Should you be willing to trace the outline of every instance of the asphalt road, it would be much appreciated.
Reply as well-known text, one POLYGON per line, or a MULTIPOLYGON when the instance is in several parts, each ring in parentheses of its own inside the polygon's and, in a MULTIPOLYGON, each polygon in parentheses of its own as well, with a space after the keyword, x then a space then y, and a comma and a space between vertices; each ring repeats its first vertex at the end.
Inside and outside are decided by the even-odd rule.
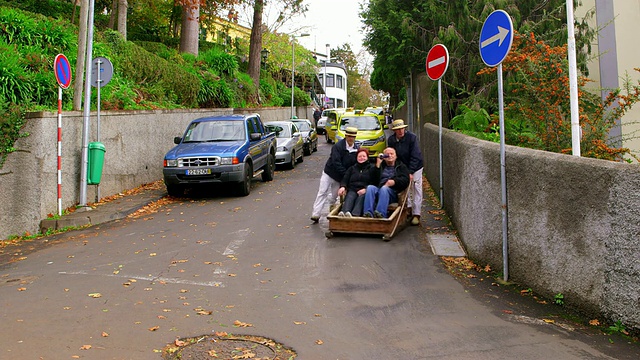
POLYGON ((163 347, 179 338, 210 334, 217 331, 268 337, 296 350, 299 359, 628 359, 638 358, 637 347, 594 332, 542 321, 543 315, 502 298, 503 289, 492 291, 454 278, 424 242, 426 227, 408 227, 387 243, 378 238, 346 237, 325 238, 326 220, 312 226, 309 218, 320 175, 331 146, 321 142, 318 150, 293 170, 278 171, 273 183, 254 182, 250 196, 233 198, 225 188, 212 192, 197 192, 186 198, 165 204, 149 214, 56 236, 56 244, 29 254, 19 261, 0 266, 0 359, 160 359, 163 347))

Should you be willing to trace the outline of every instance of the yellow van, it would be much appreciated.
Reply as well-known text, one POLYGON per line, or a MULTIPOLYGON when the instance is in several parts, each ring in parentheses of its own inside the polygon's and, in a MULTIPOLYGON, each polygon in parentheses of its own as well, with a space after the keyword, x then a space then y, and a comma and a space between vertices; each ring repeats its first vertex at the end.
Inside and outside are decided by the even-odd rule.
POLYGON ((338 125, 336 128, 335 142, 345 137, 345 129, 348 127, 356 127, 358 131, 356 139, 356 143, 360 147, 364 147, 368 149, 370 153, 370 157, 374 158, 383 152, 386 146, 386 137, 383 126, 383 122, 381 122, 376 114, 365 112, 361 110, 349 111, 339 114, 338 119, 338 125))

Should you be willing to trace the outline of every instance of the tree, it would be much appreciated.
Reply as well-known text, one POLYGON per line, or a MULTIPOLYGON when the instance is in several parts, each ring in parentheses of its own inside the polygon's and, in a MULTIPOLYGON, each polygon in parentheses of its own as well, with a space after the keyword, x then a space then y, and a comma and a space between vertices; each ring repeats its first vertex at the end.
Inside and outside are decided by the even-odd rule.
POLYGON ((262 48, 262 16, 264 8, 264 0, 255 0, 254 5, 252 28, 250 39, 248 74, 252 79, 255 86, 259 89, 261 52, 262 48))
MULTIPOLYGON (((266 2, 265 0, 254 0, 252 28, 250 42, 248 72, 257 88, 259 87, 262 43, 263 29, 263 15, 266 2)), ((308 7, 302 5, 303 0, 280 0, 280 3, 284 5, 286 11, 281 12, 276 21, 282 22, 286 20, 285 14, 289 14, 304 13, 308 7)))
MULTIPOLYGON (((374 68, 370 82, 374 88, 387 91, 391 94, 392 102, 397 100, 405 83, 404 79, 412 72, 424 72, 424 62, 427 52, 434 44, 441 43, 448 47, 451 62, 445 78, 445 99, 449 101, 450 116, 454 115, 458 106, 472 95, 479 95, 477 99, 491 100, 487 95, 495 90, 495 82, 475 76, 485 66, 480 57, 478 47, 479 34, 485 18, 497 8, 504 9, 512 17, 515 29, 521 32, 532 32, 553 46, 566 43, 566 17, 565 10, 566 0, 485 0, 451 1, 429 0, 419 1, 398 1, 370 0, 368 7, 361 13, 365 27, 365 45, 374 56, 374 68)), ((577 48, 584 51, 578 56, 582 69, 586 69, 585 63, 589 49, 590 34, 584 20, 577 25, 577 48)), ((481 104, 491 110, 495 109, 495 100, 481 104)))
POLYGON ((198 54, 200 27, 199 19, 200 15, 200 0, 176 0, 182 4, 183 8, 180 42, 180 51, 184 53, 190 53, 197 57, 198 54))
POLYGON ((127 39, 127 16, 128 4, 127 0, 119 0, 118 7, 118 25, 117 29, 122 35, 125 40, 127 39))

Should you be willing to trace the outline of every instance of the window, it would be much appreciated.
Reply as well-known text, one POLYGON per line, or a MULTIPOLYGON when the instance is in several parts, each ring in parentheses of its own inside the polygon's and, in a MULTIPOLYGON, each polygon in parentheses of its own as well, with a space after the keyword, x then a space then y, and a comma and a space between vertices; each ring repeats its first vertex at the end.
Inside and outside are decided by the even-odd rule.
POLYGON ((344 101, 341 99, 337 99, 337 107, 345 107, 344 101))
POLYGON ((336 82, 336 87, 342 89, 344 88, 343 81, 343 77, 341 75, 337 75, 336 82))
POLYGON ((249 133, 259 133, 261 132, 256 124, 256 119, 254 118, 249 118, 251 119, 247 119, 247 126, 249 130, 249 133))
POLYGON ((335 87, 334 76, 334 74, 327 74, 326 83, 326 87, 335 87))

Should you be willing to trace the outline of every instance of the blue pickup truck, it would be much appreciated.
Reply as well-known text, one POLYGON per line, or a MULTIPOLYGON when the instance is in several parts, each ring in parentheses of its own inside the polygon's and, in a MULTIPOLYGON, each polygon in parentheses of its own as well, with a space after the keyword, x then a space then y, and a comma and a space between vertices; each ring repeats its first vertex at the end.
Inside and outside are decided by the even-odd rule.
POLYGON ((165 155, 163 171, 164 181, 169 195, 182 196, 186 187, 222 183, 233 183, 240 196, 248 196, 251 189, 251 180, 260 174, 264 182, 273 180, 275 169, 275 155, 277 147, 276 133, 267 131, 258 114, 247 114, 245 115, 228 115, 198 118, 190 122, 183 136, 174 138, 175 146, 165 155))

